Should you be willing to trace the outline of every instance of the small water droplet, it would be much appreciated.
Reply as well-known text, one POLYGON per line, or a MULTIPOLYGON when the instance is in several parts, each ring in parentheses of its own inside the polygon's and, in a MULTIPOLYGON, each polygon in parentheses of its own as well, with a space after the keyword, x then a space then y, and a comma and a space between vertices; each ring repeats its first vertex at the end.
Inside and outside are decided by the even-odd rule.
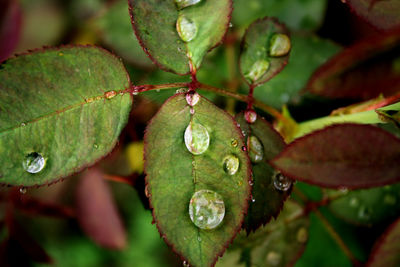
POLYGON ((270 66, 270 65, 269 61, 265 60, 258 60, 251 66, 250 71, 244 76, 247 78, 252 82, 254 82, 261 78, 268 70, 270 66))
POLYGON ((176 25, 177 30, 180 37, 184 42, 189 42, 194 39, 197 34, 197 27, 195 23, 192 20, 181 14, 178 18, 176 25))
POLYGON ((358 198, 354 197, 352 197, 349 202, 349 205, 352 207, 358 207, 359 203, 359 202, 358 198))
POLYGON ((145 195, 148 199, 150 196, 150 194, 148 188, 148 184, 146 184, 145 189, 145 195))
POLYGON ((232 29, 233 25, 230 21, 229 26, 230 29, 231 27, 232 29))
POLYGON ((252 124, 253 123, 257 120, 257 113, 253 110, 246 110, 244 114, 244 116, 247 122, 252 124))
POLYGON ((32 152, 32 153, 27 154, 22 164, 24 169, 28 172, 33 174, 36 173, 40 172, 45 166, 45 161, 44 157, 40 154, 36 152, 32 152))
POLYGON ((253 180, 249 180, 249 182, 248 182, 250 186, 253 186, 254 184, 253 180))
POLYGON ((230 175, 233 175, 238 171, 239 167, 239 159, 234 155, 229 155, 225 157, 223 161, 223 167, 224 171, 230 175))
POLYGON ((193 107, 194 106, 198 103, 200 99, 200 95, 196 92, 193 91, 189 91, 186 95, 186 100, 188 104, 188 105, 193 107))
POLYGON ((280 172, 276 172, 273 178, 273 182, 274 186, 277 190, 284 191, 288 191, 290 188, 292 184, 292 181, 281 173, 280 172))
POLYGON ((246 146, 242 146, 241 150, 242 148, 242 151, 247 151, 247 150, 246 146))
POLYGON ((195 193, 192 197, 189 204, 189 214, 192 221, 196 226, 202 229, 213 229, 217 227, 222 221, 224 217, 225 213, 225 207, 224 202, 221 196, 217 193, 211 190, 200 190, 195 193))
POLYGON ((26 123, 22 122, 21 125, 22 127, 26 126, 26 123))
POLYGON ((93 146, 96 150, 97 149, 99 148, 98 144, 94 144, 93 146))
POLYGON ((264 156, 264 148, 260 140, 255 136, 250 136, 247 141, 247 145, 249 149, 249 156, 252 162, 255 163, 261 162, 264 156))
POLYGON ((105 92, 105 98, 107 99, 111 99, 117 95, 117 92, 113 90, 111 91, 105 92))
POLYGON ((231 145, 234 147, 237 147, 238 145, 238 141, 236 139, 232 139, 231 141, 231 145))
POLYGON ((189 263, 187 261, 183 261, 183 267, 190 267, 189 263))
POLYGON ((302 227, 297 231, 296 237, 298 242, 303 243, 305 243, 307 241, 308 237, 308 232, 306 228, 302 227))
POLYGON ((361 206, 358 211, 358 217, 361 219, 366 220, 370 219, 372 212, 368 207, 362 206, 361 206))
POLYGON ((393 205, 397 203, 395 202, 397 201, 395 196, 391 194, 386 194, 384 197, 384 203, 389 205, 393 205))
POLYGON ((178 9, 182 9, 186 7, 194 5, 202 1, 200 0, 175 0, 175 3, 178 9))
POLYGON ((285 34, 279 33, 275 33, 271 38, 269 48, 269 52, 270 56, 277 57, 284 56, 288 54, 291 48, 291 42, 289 37, 285 34))
POLYGON ((190 122, 185 131, 184 136, 185 145, 190 152, 195 155, 199 155, 203 153, 207 150, 209 145, 210 139, 207 129, 202 125, 198 123, 192 122, 190 122))
POLYGON ((282 257, 282 255, 274 251, 270 251, 269 253, 268 251, 267 257, 267 261, 270 265, 274 266, 278 266, 280 264, 282 257))
POLYGON ((252 195, 251 198, 252 203, 255 203, 256 201, 256 200, 252 195))
POLYGON ((21 194, 25 194, 27 191, 28 190, 24 187, 21 187, 19 190, 19 191, 21 194))
POLYGON ((139 94, 139 90, 137 89, 133 89, 132 94, 133 95, 138 95, 139 94))
POLYGON ((202 240, 203 239, 199 236, 198 235, 197 239, 200 243, 202 240))
POLYGON ((191 115, 195 114, 195 112, 194 108, 190 108, 190 114, 193 114, 191 115))

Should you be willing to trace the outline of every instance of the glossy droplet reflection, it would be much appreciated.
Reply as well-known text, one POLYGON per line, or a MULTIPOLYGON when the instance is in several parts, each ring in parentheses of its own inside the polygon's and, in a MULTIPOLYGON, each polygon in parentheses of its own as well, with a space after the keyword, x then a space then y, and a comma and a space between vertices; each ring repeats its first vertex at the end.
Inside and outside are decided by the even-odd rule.
POLYGON ((249 110, 245 111, 244 115, 245 119, 247 122, 252 124, 253 123, 257 120, 257 113, 253 110, 249 110))
POLYGON ((258 60, 251 66, 250 70, 245 76, 252 82, 254 82, 261 78, 267 71, 269 69, 270 65, 269 61, 265 60, 258 60))
POLYGON ((176 25, 177 30, 180 37, 184 42, 189 42, 194 39, 197 33, 197 27, 195 23, 191 20, 183 15, 180 15, 178 18, 176 25))
POLYGON ((264 148, 260 140, 255 136, 250 136, 247 141, 247 145, 249 150, 249 156, 252 162, 255 163, 261 162, 264 156, 264 148))
POLYGON ((288 191, 290 188, 292 184, 292 181, 288 178, 279 172, 274 175, 273 180, 274 187, 278 190, 283 191, 288 191))
POLYGON ((225 207, 224 202, 221 196, 217 193, 211 190, 200 190, 195 193, 192 197, 189 204, 189 212, 190 218, 194 224, 198 227, 202 229, 213 229, 217 227, 222 221, 224 217, 225 213, 225 207))
POLYGON ((31 152, 33 153, 29 153, 25 158, 22 164, 25 171, 26 171, 33 174, 36 173, 40 172, 45 166, 45 161, 44 157, 40 154, 36 152, 31 152))
POLYGON ((233 175, 238 171, 239 167, 239 160, 236 156, 232 155, 229 155, 225 157, 223 161, 223 167, 224 171, 230 175, 233 175))
POLYGON ((186 100, 188 104, 189 105, 193 107, 194 106, 198 103, 200 99, 200 95, 197 92, 191 91, 186 94, 186 100))
POLYGON ((184 136, 185 145, 190 152, 195 155, 199 155, 203 153, 207 150, 209 146, 210 138, 207 129, 202 125, 198 123, 192 122, 190 122, 185 131, 184 136))
POLYGON ((178 9, 182 9, 186 7, 194 5, 202 1, 200 0, 175 0, 175 3, 178 9))
POLYGON ((269 46, 269 55, 274 57, 278 57, 287 55, 289 52, 291 48, 291 43, 290 39, 286 34, 276 33, 271 38, 269 46))

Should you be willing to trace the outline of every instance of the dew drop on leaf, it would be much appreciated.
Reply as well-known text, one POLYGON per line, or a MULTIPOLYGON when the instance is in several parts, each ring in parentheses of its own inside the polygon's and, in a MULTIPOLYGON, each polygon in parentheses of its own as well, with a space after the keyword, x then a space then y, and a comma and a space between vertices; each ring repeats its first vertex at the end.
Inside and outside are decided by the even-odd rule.
POLYGON ((110 99, 114 98, 117 94, 117 92, 113 90, 111 91, 109 91, 105 93, 105 97, 106 99, 110 99))
POLYGON ((25 194, 27 191, 25 187, 21 187, 19 190, 19 191, 21 194, 25 194))
POLYGON ((255 163, 261 162, 264 156, 264 148, 260 140, 255 136, 250 136, 247 141, 247 145, 249 150, 249 156, 252 162, 255 163))
POLYGON ((291 48, 291 42, 289 37, 285 34, 279 33, 275 33, 271 38, 269 48, 269 52, 270 56, 277 57, 284 56, 288 54, 291 48))
POLYGON ((288 178, 282 174, 278 172, 274 175, 273 182, 274 186, 277 190, 284 191, 285 191, 289 190, 292 184, 292 181, 288 178))
POLYGON ((239 160, 236 156, 232 155, 229 155, 225 157, 223 161, 223 167, 224 171, 230 175, 233 175, 238 171, 239 167, 239 160))
POLYGON ((192 197, 189 204, 189 214, 192 221, 196 226, 202 229, 213 229, 217 227, 222 221, 224 217, 225 213, 225 205, 223 200, 221 196, 217 193, 211 190, 200 190, 195 193, 192 197))
POLYGON ((21 125, 22 127, 26 126, 26 123, 22 122, 21 125))
POLYGON ((198 103, 200 99, 200 95, 197 92, 191 91, 186 94, 186 100, 188 104, 189 105, 193 107, 194 106, 198 103))
POLYGON ((238 145, 238 141, 236 139, 232 139, 231 141, 231 145, 234 147, 237 147, 238 145))
POLYGON ((183 261, 183 267, 190 267, 189 263, 187 261, 183 261))
POLYGON ((145 190, 145 195, 148 199, 150 196, 150 194, 148 189, 148 185, 146 183, 145 190))
POLYGON ((297 231, 296 237, 297 241, 301 243, 305 243, 307 241, 308 237, 308 233, 306 228, 302 227, 297 231))
POLYGON ((202 125, 198 123, 192 122, 190 122, 185 131, 184 138, 185 144, 187 148, 191 153, 195 155, 199 155, 205 152, 208 148, 210 140, 209 134, 206 128, 202 125))
POLYGON ((251 200, 254 204, 256 201, 256 199, 252 196, 251 195, 251 200))
POLYGON ((182 9, 186 7, 194 5, 202 1, 200 0, 175 0, 175 3, 178 9, 182 9))
POLYGON ((180 15, 178 18, 176 25, 177 30, 180 37, 184 42, 189 42, 194 39, 197 33, 197 27, 195 23, 184 15, 180 15))
POLYGON ((32 174, 40 172, 45 166, 45 161, 44 157, 40 154, 36 152, 32 152, 27 155, 22 163, 24 170, 32 174))
POLYGON ((270 65, 269 61, 265 60, 259 60, 255 62, 250 69, 250 71, 245 75, 250 81, 254 82, 261 78, 267 71, 269 69, 270 65))
POLYGON ((94 144, 93 147, 96 149, 98 149, 99 145, 98 147, 98 144, 94 144))
POLYGON ((244 115, 245 119, 247 122, 252 124, 253 123, 257 120, 257 113, 253 110, 249 110, 245 111, 244 115))

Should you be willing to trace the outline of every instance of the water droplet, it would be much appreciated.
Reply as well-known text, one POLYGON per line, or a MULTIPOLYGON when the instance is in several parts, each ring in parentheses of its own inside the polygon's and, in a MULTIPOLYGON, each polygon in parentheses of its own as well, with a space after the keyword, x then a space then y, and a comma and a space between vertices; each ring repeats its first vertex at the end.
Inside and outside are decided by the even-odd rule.
POLYGON ((354 197, 352 197, 349 202, 349 205, 352 207, 357 207, 359 205, 359 201, 358 198, 354 197))
POLYGON ((396 197, 394 195, 390 194, 386 194, 384 197, 384 203, 389 205, 393 205, 396 204, 396 197))
POLYGON ((233 25, 230 21, 229 26, 230 29, 231 27, 232 29, 233 25))
POLYGON ((194 5, 202 1, 200 0, 175 0, 175 3, 178 9, 182 9, 186 7, 194 5))
POLYGON ((199 155, 203 153, 207 150, 209 145, 210 139, 207 129, 205 127, 198 123, 192 122, 190 122, 187 128, 186 128, 184 136, 185 144, 187 148, 191 153, 195 155, 199 155))
POLYGON ((225 157, 223 161, 223 167, 224 171, 230 175, 233 175, 238 171, 239 167, 239 160, 236 156, 232 155, 229 155, 225 157))
POLYGON ((288 178, 279 172, 278 172, 274 175, 273 180, 274 186, 277 190, 284 191, 288 191, 290 188, 292 184, 292 181, 288 178))
POLYGON ((250 186, 253 186, 254 184, 253 180, 249 180, 249 182, 248 182, 250 186))
POLYGON ((252 203, 255 203, 256 201, 256 200, 252 195, 251 198, 252 203))
POLYGON ((22 122, 21 125, 22 127, 26 126, 26 123, 22 122))
POLYGON ((192 114, 192 116, 195 112, 194 108, 190 108, 190 114, 192 114))
POLYGON ((272 251, 270 251, 267 255, 267 261, 270 265, 275 266, 279 265, 281 261, 282 257, 282 255, 276 252, 272 251))
POLYGON ((139 94, 139 90, 137 89, 133 89, 132 94, 133 95, 138 95, 139 94))
POLYGON ((242 151, 247 151, 247 150, 246 146, 242 146, 241 150, 242 148, 242 151))
POLYGON ((189 263, 187 261, 183 261, 183 267, 190 267, 189 263))
POLYGON ((285 34, 279 33, 275 33, 272 37, 270 41, 269 52, 270 56, 277 57, 284 56, 288 54, 291 48, 291 42, 289 37, 285 34))
POLYGON ((192 221, 196 226, 202 229, 213 229, 217 227, 222 221, 224 217, 225 213, 225 207, 224 202, 221 196, 217 193, 211 190, 200 190, 195 193, 192 197, 190 201, 189 208, 189 214, 192 221))
POLYGON ((96 150, 97 148, 98 150, 99 146, 98 144, 94 144, 93 146, 96 150))
POLYGON ((200 243, 202 240, 203 239, 199 236, 198 235, 197 239, 200 243))
POLYGON ((244 114, 244 116, 247 122, 252 124, 253 123, 256 121, 257 117, 257 113, 253 110, 246 110, 244 114))
POLYGON ((237 147, 238 145, 238 141, 236 139, 232 139, 231 141, 231 145, 234 147, 237 147))
POLYGON ((185 16, 181 14, 178 18, 176 25, 177 30, 180 37, 184 42, 189 42, 194 39, 197 34, 197 28, 196 24, 185 16))
POLYGON ((145 189, 145 195, 148 199, 150 196, 150 194, 148 188, 148 184, 146 184, 145 189))
POLYGON ((34 174, 32 173, 37 173, 41 171, 45 166, 45 160, 42 155, 36 152, 31 152, 33 153, 29 153, 25 158, 22 164, 24 169, 28 172, 34 174))
POLYGON ((250 136, 247 141, 247 145, 249 149, 249 156, 252 162, 255 163, 262 161, 262 160, 264 156, 264 148, 260 140, 255 136, 250 136))
POLYGON ((110 99, 117 95, 117 92, 113 91, 107 91, 109 92, 105 92, 104 95, 107 99, 110 99))
POLYGON ((307 241, 308 237, 308 233, 306 229, 307 228, 301 227, 297 232, 296 237, 298 242, 303 243, 305 243, 307 241))
POLYGON ((269 61, 265 60, 258 60, 252 65, 249 72, 245 75, 246 77, 247 78, 253 82, 257 81, 259 79, 266 73, 270 66, 270 65, 269 61))
POLYGON ((19 190, 19 191, 21 194, 25 194, 27 191, 28 190, 24 187, 21 187, 19 190))
POLYGON ((361 219, 366 220, 370 219, 372 211, 367 207, 363 206, 361 206, 358 211, 358 217, 361 219))
POLYGON ((200 95, 196 92, 192 91, 189 91, 186 95, 186 100, 188 104, 189 105, 193 107, 194 106, 198 103, 200 99, 200 95))

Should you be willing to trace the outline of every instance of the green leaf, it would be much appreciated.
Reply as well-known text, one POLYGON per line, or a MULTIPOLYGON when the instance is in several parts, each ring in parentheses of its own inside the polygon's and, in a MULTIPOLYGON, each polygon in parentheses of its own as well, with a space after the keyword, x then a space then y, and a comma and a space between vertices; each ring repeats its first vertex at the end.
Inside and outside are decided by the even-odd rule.
POLYGON ((254 92, 254 97, 267 104, 280 109, 284 104, 297 100, 300 90, 304 88, 312 74, 320 65, 324 63, 332 56, 340 50, 339 46, 327 40, 322 39, 315 36, 303 36, 295 34, 291 35, 292 45, 292 49, 290 53, 290 62, 283 70, 267 83, 259 86, 254 92))
MULTIPOLYGON (((145 137, 145 166, 146 178, 154 219, 163 238, 178 254, 192 266, 212 266, 240 229, 247 209, 250 192, 250 162, 243 148, 244 143, 242 134, 233 119, 204 98, 195 94, 192 99, 200 99, 196 105, 190 107, 185 99, 185 94, 177 94, 168 100, 149 124, 145 137), (193 194, 202 190, 212 190, 221 196, 225 206, 225 215, 221 223, 215 229, 203 229, 198 227, 193 223, 189 214, 189 204, 193 194), (189 123, 191 127, 192 135, 194 142, 190 142, 187 133, 189 123), (239 164, 236 171, 232 174, 235 164, 239 164), (227 164, 226 159, 232 159, 231 164, 227 164), (209 143, 207 140, 205 130, 209 137, 209 143)), ((201 217, 197 217, 194 221, 199 222, 201 217)))
MULTIPOLYGON (((254 136, 259 139, 263 147, 263 157, 261 161, 252 164, 253 176, 253 180, 252 199, 249 203, 249 209, 243 227, 249 233, 264 225, 270 221, 272 217, 277 217, 283 206, 284 202, 292 190, 287 189, 286 191, 277 190, 274 185, 274 177, 279 174, 269 165, 268 161, 278 155, 284 148, 285 144, 282 138, 263 118, 259 118, 252 124, 247 123, 244 117, 244 113, 240 113, 235 117, 244 133, 245 137, 254 136)), ((249 147, 247 151, 251 151, 249 147)))
POLYGON ((104 50, 96 47, 68 46, 67 47, 39 50, 10 59, 0 67, 0 158, 2 163, 0 167, 0 182, 4 184, 29 186, 53 183, 59 179, 70 175, 93 163, 110 152, 127 120, 130 111, 132 100, 130 95, 123 92, 130 86, 129 78, 120 60, 104 50), (36 172, 42 168, 38 173, 30 173, 24 169, 36 172))
POLYGON ((258 85, 264 83, 276 75, 284 68, 288 61, 291 45, 290 39, 286 27, 275 19, 267 17, 256 21, 249 26, 243 38, 242 45, 242 49, 240 57, 240 71, 249 84, 258 85))
MULTIPOLYGON (((334 214, 345 221, 358 225, 371 225, 383 222, 389 219, 392 219, 400 213, 400 207, 398 203, 400 203, 400 184, 394 184, 396 185, 361 190, 357 190, 348 192, 334 201, 332 201, 329 207, 334 214)), ((336 192, 329 194, 338 194, 336 192)))
POLYGON ((136 65, 149 68, 153 66, 153 64, 142 49, 134 33, 130 21, 127 0, 119 0, 111 5, 104 13, 103 15, 95 20, 95 25, 98 29, 103 40, 106 45, 114 49, 116 53, 121 56, 127 61, 136 65))
POLYGON ((203 58, 208 51, 218 45, 222 40, 228 28, 232 10, 232 0, 204 0, 194 5, 178 10, 175 1, 153 0, 129 0, 132 23, 136 34, 142 46, 156 64, 162 69, 180 74, 187 74, 190 70, 189 61, 191 61, 195 69, 199 68, 203 58), (177 25, 178 17, 180 21, 186 21, 186 26, 191 26, 191 30, 185 30, 177 25), (178 33, 177 29, 180 29, 181 36, 186 36, 187 42, 183 41, 178 33))

